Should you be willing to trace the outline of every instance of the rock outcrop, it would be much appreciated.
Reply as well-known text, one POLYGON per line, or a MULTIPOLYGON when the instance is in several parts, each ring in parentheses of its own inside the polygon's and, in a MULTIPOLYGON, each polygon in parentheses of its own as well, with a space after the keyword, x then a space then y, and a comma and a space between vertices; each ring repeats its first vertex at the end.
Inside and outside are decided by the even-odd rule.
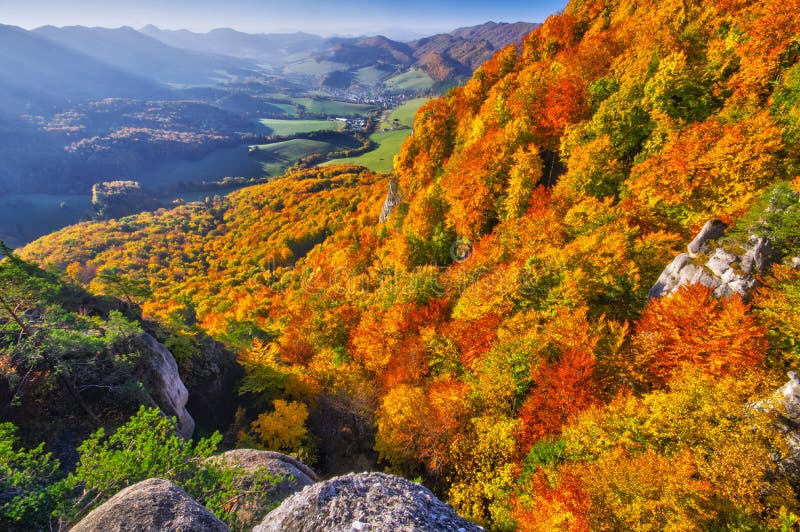
POLYGON ((774 408, 778 409, 780 417, 782 428, 785 434, 791 456, 795 469, 800 470, 800 376, 794 371, 788 372, 789 381, 776 391, 774 408))
POLYGON ((390 531, 394 532, 441 531, 463 532, 484 530, 482 528, 458 516, 451 507, 441 501, 427 488, 398 477, 379 473, 361 473, 342 476, 307 487, 287 499, 277 508, 268 514, 254 532, 303 531, 314 532, 324 530, 351 531, 390 531))
POLYGON ((722 221, 714 219, 707 222, 700 232, 687 247, 687 253, 680 254, 665 269, 649 292, 649 297, 656 298, 671 294, 685 284, 700 283, 711 289, 716 297, 730 296, 736 294, 748 299, 757 282, 756 276, 780 259, 779 255, 774 251, 766 237, 752 236, 737 254, 721 246, 712 246, 711 243, 723 237, 726 226, 722 221))
POLYGON ((800 376, 792 370, 788 374, 789 380, 784 385, 777 389, 771 397, 750 404, 749 408, 773 416, 778 428, 783 435, 787 445, 787 454, 776 453, 772 456, 776 466, 790 477, 795 485, 800 485, 800 376))
POLYGON ((189 396, 188 391, 181 379, 175 359, 171 352, 151 335, 144 333, 133 337, 128 342, 130 348, 142 354, 137 369, 142 381, 148 389, 153 400, 164 413, 177 418, 179 434, 186 439, 191 438, 196 424, 186 408, 189 396))
POLYGON ((392 213, 396 207, 402 200, 399 189, 399 185, 397 179, 392 176, 389 180, 388 191, 379 216, 379 222, 381 223, 385 222, 392 213))
POLYGON ((167 480, 155 478, 143 481, 124 489, 90 513, 73 528, 72 532, 168 531, 180 530, 187 532, 229 532, 228 527, 208 510, 192 499, 180 488, 167 480))
POLYGON ((317 481, 317 476, 309 467, 294 458, 277 452, 248 449, 236 449, 208 459, 240 470, 236 477, 235 487, 242 490, 243 494, 239 499, 231 502, 231 511, 236 517, 236 521, 244 527, 251 526, 261 521, 271 506, 317 481), (271 476, 281 478, 279 482, 266 486, 258 483, 257 474, 267 472, 271 476))
POLYGON ((316 400, 316 404, 307 421, 309 430, 317 436, 317 461, 314 465, 329 478, 355 471, 363 472, 380 470, 378 463, 378 453, 374 450, 376 425, 367 402, 371 399, 355 394, 323 391, 316 400))

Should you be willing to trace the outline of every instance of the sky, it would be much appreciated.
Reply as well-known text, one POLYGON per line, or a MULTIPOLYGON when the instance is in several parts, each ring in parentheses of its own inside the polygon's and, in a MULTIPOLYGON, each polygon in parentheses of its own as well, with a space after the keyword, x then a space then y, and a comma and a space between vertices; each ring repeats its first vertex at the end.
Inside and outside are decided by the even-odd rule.
POLYGON ((207 31, 214 28, 227 27, 251 33, 306 31, 323 35, 363 35, 397 33, 425 35, 483 23, 490 20, 498 22, 542 22, 548 15, 563 9, 567 0, 530 0, 526 1, 504 0, 345 0, 331 1, 309 0, 5 0, 0 0, 0 22, 30 29, 48 24, 57 26, 74 25, 116 27, 125 25, 139 28, 151 23, 163 29, 188 29, 194 31, 207 31))

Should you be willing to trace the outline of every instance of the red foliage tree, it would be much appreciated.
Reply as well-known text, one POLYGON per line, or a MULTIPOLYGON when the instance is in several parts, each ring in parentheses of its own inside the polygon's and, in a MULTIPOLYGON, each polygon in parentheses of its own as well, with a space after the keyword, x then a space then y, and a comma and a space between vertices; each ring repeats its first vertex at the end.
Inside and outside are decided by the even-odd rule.
POLYGON ((716 375, 731 375, 763 364, 767 345, 766 332, 749 312, 749 307, 738 295, 728 298, 716 299, 710 289, 700 284, 682 286, 676 293, 650 302, 637 326, 633 340, 634 364, 642 370, 646 383, 657 386, 663 386, 685 366, 699 368, 704 372, 716 375))
POLYGON ((523 451, 527 451, 533 443, 543 437, 557 433, 571 415, 598 402, 598 391, 593 379, 595 363, 595 359, 592 354, 583 350, 570 349, 565 351, 559 360, 540 369, 533 375, 531 392, 519 412, 523 424, 520 442, 523 451))

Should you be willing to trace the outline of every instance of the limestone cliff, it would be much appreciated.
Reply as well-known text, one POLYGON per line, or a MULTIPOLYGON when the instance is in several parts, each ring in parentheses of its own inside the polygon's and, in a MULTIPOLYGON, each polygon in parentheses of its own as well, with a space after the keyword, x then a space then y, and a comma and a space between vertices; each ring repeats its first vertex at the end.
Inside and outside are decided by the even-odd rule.
POLYGON ((192 436, 195 426, 194 420, 186 408, 189 396, 189 392, 181 379, 175 359, 170 351, 149 334, 144 333, 129 339, 130 346, 142 355, 137 366, 140 377, 157 406, 166 414, 177 418, 179 434, 184 438, 188 439, 192 436))
POLYGON ((387 194, 379 216, 379 220, 381 223, 385 222, 392 213, 396 207, 402 200, 399 189, 399 185, 396 178, 391 177, 389 181, 387 194))

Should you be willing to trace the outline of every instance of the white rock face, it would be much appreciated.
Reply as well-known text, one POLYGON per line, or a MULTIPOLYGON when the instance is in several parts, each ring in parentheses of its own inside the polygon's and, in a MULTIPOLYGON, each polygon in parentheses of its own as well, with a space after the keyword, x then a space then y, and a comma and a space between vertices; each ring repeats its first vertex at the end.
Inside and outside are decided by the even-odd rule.
POLYGON ((399 185, 396 178, 392 177, 389 181, 387 196, 384 202, 379 218, 379 222, 381 223, 385 222, 392 213, 396 207, 402 200, 399 190, 399 185))
POLYGON ((800 456, 800 431, 797 430, 800 425, 800 378, 795 371, 788 372, 789 381, 776 391, 777 394, 787 440, 789 447, 794 459, 797 460, 800 456))
POLYGON ((693 257, 708 250, 708 242, 711 240, 716 240, 723 236, 728 225, 718 219, 712 219, 707 222, 698 234, 687 247, 690 256, 693 257))
POLYGON ((186 408, 189 394, 179 375, 177 364, 172 354, 168 349, 149 334, 144 333, 135 338, 134 342, 143 355, 142 368, 146 375, 143 380, 149 387, 154 400, 164 413, 177 418, 179 435, 186 439, 191 438, 196 424, 186 408))

